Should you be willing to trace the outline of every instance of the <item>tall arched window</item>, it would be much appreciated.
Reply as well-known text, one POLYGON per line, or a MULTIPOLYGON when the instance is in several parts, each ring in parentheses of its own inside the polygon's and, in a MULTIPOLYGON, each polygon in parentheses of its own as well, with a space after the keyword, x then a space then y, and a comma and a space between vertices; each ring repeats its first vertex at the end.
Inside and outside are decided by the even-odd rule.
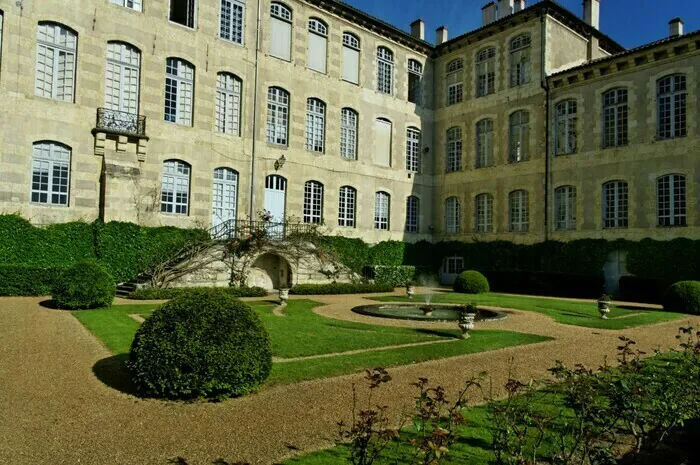
POLYGON ((446 65, 446 105, 448 106, 463 102, 463 61, 461 58, 453 60, 446 65))
POLYGON ((456 197, 450 197, 445 200, 445 233, 459 233, 461 228, 461 207, 459 199, 456 197))
POLYGON ((357 112, 349 108, 342 108, 341 113, 340 152, 342 157, 349 160, 357 160, 357 149, 358 117, 357 112))
POLYGON ((555 111, 555 152, 557 155, 570 154, 575 152, 577 148, 577 102, 574 100, 567 100, 557 104, 555 111))
POLYGON ((603 148, 627 145, 628 141, 628 93, 627 89, 613 89, 603 94, 603 148))
POLYGON ((390 194, 380 191, 375 194, 374 228, 380 230, 389 230, 390 222, 389 224, 390 214, 390 194))
POLYGON ((179 160, 168 160, 163 163, 163 167, 161 189, 161 212, 174 214, 187 215, 189 210, 189 191, 191 168, 189 164, 179 160))
POLYGON ((517 111, 510 115, 509 122, 510 122, 509 143, 509 162, 514 163, 524 161, 529 158, 529 135, 530 131, 529 114, 527 111, 517 111))
POLYGON ((686 176, 677 174, 670 174, 657 178, 657 217, 659 226, 687 226, 686 176))
POLYGON ((377 90, 382 93, 389 94, 393 94, 393 81, 394 59, 393 52, 387 48, 379 46, 377 50, 377 90))
POLYGON ((493 164, 493 136, 494 128, 492 119, 485 119, 478 122, 476 126, 476 154, 475 167, 480 168, 490 166, 493 164))
POLYGON ((67 206, 69 201, 70 170, 71 160, 71 148, 61 143, 49 141, 33 143, 32 167, 31 202, 36 203, 67 206))
POLYGON ((476 93, 477 97, 485 96, 495 92, 495 57, 496 49, 492 47, 483 50, 478 53, 476 57, 476 82, 477 86, 476 93))
POLYGON ((42 22, 38 27, 35 85, 35 95, 58 100, 70 102, 74 102, 77 40, 77 34, 65 26, 56 23, 42 22))
POLYGON ((323 184, 317 181, 306 181, 304 188, 303 223, 321 224, 323 215, 323 201, 324 189, 323 184))
POLYGON ((194 67, 186 61, 178 58, 167 58, 166 63, 165 96, 164 112, 165 116, 165 121, 192 126, 194 83, 194 67))
POLYGON ((446 138, 447 142, 446 173, 460 171, 462 166, 462 150, 463 146, 462 139, 462 132, 460 127, 454 127, 447 130, 446 138))
POLYGON ((221 167, 214 170, 213 177, 212 208, 212 224, 214 227, 224 222, 236 219, 237 213, 237 201, 238 173, 232 168, 221 167))
POLYGON ((230 41, 236 44, 243 44, 244 40, 245 6, 245 0, 221 0, 220 21, 219 35, 222 39, 230 41))
POLYGON ((321 100, 314 98, 308 98, 307 103, 306 142, 306 149, 312 152, 323 153, 325 142, 325 120, 326 106, 321 100))
POLYGON ((325 74, 327 66, 327 53, 328 31, 328 27, 326 23, 316 18, 310 18, 308 24, 308 45, 307 66, 311 69, 325 74))
POLYGON ((423 67, 421 63, 416 60, 410 59, 408 61, 408 101, 420 105, 422 102, 422 87, 423 67))
POLYGON ((412 172, 420 172, 420 157, 421 135, 421 131, 416 128, 412 127, 407 129, 406 134, 406 170, 412 172))
POLYGON ((285 5, 277 2, 272 2, 270 13, 270 55, 287 61, 291 61, 292 16, 292 10, 285 5))
POLYGON ((215 127, 217 132, 234 135, 240 135, 241 90, 242 88, 242 83, 240 79, 232 74, 228 73, 217 73, 217 79, 216 102, 216 112, 215 127))
POLYGON ((276 87, 270 87, 268 90, 268 99, 266 139, 270 143, 282 145, 287 145, 288 141, 289 107, 289 93, 283 89, 276 87))
POLYGON ((570 186, 561 186, 555 189, 554 196, 554 210, 555 230, 576 230, 576 187, 568 185, 570 186))
POLYGON ((346 31, 343 35, 342 68, 342 79, 353 84, 359 84, 360 48, 360 41, 357 36, 346 31))
POLYGON ((120 42, 108 42, 107 49, 105 76, 105 105, 106 109, 137 115, 139 106, 140 62, 141 56, 140 51, 132 45, 120 42))
POLYGON ((415 196, 408 196, 406 203, 406 218, 405 231, 408 233, 419 233, 419 208, 420 200, 415 196))
POLYGON ((521 35, 510 41, 510 86, 513 87, 519 86, 530 82, 530 53, 531 37, 528 35, 521 35))
POLYGON ((665 76, 657 81, 658 123, 658 139, 668 139, 686 136, 687 90, 687 82, 685 74, 677 74, 675 75, 665 76))
POLYGON ((527 232, 529 229, 529 195, 527 191, 523 190, 517 190, 509 193, 509 230, 512 232, 527 232))
POLYGON ((487 193, 482 193, 484 194, 477 195, 475 199, 475 232, 493 232, 493 196, 487 193))
POLYGON ((605 183, 602 187, 603 203, 603 223, 604 228, 626 228, 628 225, 628 182, 616 180, 605 183))
POLYGON ((339 190, 339 207, 338 222, 339 226, 348 227, 355 227, 356 221, 356 208, 357 192, 352 186, 342 186, 339 190))

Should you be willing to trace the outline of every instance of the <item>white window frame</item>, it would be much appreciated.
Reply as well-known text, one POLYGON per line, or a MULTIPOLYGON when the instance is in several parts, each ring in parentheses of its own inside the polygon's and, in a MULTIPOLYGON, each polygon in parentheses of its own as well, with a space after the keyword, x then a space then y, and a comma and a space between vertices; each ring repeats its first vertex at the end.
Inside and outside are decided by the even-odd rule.
POLYGON ((191 165, 178 159, 171 159, 163 162, 161 186, 161 213, 187 216, 189 211, 191 165))
POLYGON ((422 105, 422 90, 423 68, 422 64, 418 61, 414 59, 409 59, 408 62, 408 101, 417 105, 422 105))
POLYGON ((686 176, 677 174, 669 174, 657 178, 657 225, 661 227, 682 227, 687 226, 687 181, 686 176))
POLYGON ((476 97, 483 97, 495 93, 495 72, 496 58, 495 60, 496 51, 495 47, 490 47, 480 51, 476 57, 476 97))
POLYGON ((624 88, 616 88, 605 92, 602 97, 603 101, 603 148, 624 146, 628 144, 628 90, 624 88))
POLYGON ((394 55, 392 51, 386 47, 380 46, 377 49, 377 88, 378 92, 390 95, 393 95, 394 55))
POLYGON ((451 257, 445 257, 443 261, 443 273, 452 275, 460 273, 464 268, 464 261, 463 257, 453 256, 451 257))
POLYGON ((576 220, 576 209, 577 195, 576 188, 571 185, 566 185, 555 188, 554 195, 554 210, 555 230, 560 231, 573 230, 577 229, 576 220))
POLYGON ((30 202, 33 203, 67 207, 69 203, 70 188, 71 160, 72 151, 70 147, 54 141, 41 141, 33 144, 32 151, 32 179, 30 187, 30 202))
POLYGON ((292 55, 293 24, 292 20, 293 16, 292 10, 287 6, 278 2, 272 2, 270 9, 271 22, 270 29, 270 40, 273 41, 272 33, 274 29, 274 20, 282 22, 287 24, 289 28, 289 35, 288 39, 289 45, 288 49, 280 52, 280 54, 276 54, 274 49, 270 46, 270 56, 272 56, 287 61, 291 61, 292 55))
POLYGON ((557 104, 555 110, 555 155, 562 155, 575 153, 577 149, 577 125, 578 121, 577 114, 577 100, 565 100, 557 104))
POLYGON ((141 53, 137 48, 127 43, 110 40, 107 44, 107 52, 105 76, 105 107, 108 109, 128 113, 134 115, 138 114, 139 105, 140 75, 141 53))
POLYGON ((242 81, 238 77, 231 73, 225 72, 221 72, 217 74, 217 82, 215 108, 215 131, 219 133, 239 136, 240 134, 242 81))
POLYGON ((493 232, 493 206, 494 200, 492 195, 487 193, 483 193, 475 196, 475 232, 480 233, 488 233, 493 232))
POLYGON ((375 193, 374 225, 374 229, 388 231, 390 227, 390 202, 391 204, 390 196, 387 192, 381 191, 375 193))
POLYGON ((406 200, 406 217, 405 232, 415 234, 419 233, 419 219, 420 201, 418 197, 414 196, 408 196, 406 200))
POLYGON ((195 69, 193 65, 185 60, 175 57, 167 57, 166 62, 165 91, 164 118, 165 121, 183 125, 193 126, 193 114, 195 75, 195 69))
POLYGON ((529 112, 523 110, 519 110, 511 114, 509 118, 509 163, 516 163, 529 160, 530 130, 530 123, 529 112))
POLYGON ((406 132, 406 170, 410 172, 417 173, 420 171, 420 162, 421 140, 421 131, 417 128, 413 127, 409 127, 406 132))
POLYGON ((270 87, 268 90, 268 102, 267 121, 266 140, 270 143, 284 146, 288 145, 289 112, 290 108, 290 95, 286 90, 279 87, 270 87))
POLYGON ((529 193, 525 190, 514 190, 509 195, 509 232, 529 232, 529 193))
POLYGON ((111 3, 130 9, 140 12, 142 11, 142 0, 109 0, 111 3))
POLYGON ((304 183, 304 191, 303 216, 303 222, 309 224, 323 224, 323 212, 324 190, 323 184, 317 181, 311 180, 304 183))
POLYGON ((463 148, 462 137, 462 131, 460 127, 453 127, 448 129, 446 135, 446 173, 462 171, 462 152, 463 148))
POLYGON ((237 217, 238 184, 239 176, 237 171, 227 167, 219 167, 214 170, 213 177, 212 208, 212 216, 217 216, 221 218, 225 218, 229 217, 235 221, 237 217), (231 214, 226 214, 223 210, 229 210, 231 214))
POLYGON ((348 32, 344 32, 342 41, 343 49, 342 78, 344 81, 359 85, 360 69, 360 39, 355 35, 348 32), (349 60, 351 56, 355 57, 356 64, 354 68, 349 68, 349 60))
POLYGON ((461 205, 459 199, 453 196, 446 199, 445 202, 445 233, 451 234, 460 233, 461 229, 461 205))
POLYGON ((185 17, 185 23, 178 22, 172 18, 173 12, 173 0, 169 0, 168 18, 170 22, 192 29, 196 29, 197 25, 197 0, 183 0, 187 2, 187 11, 185 17))
POLYGON ((660 78, 657 82, 657 139, 664 140, 687 136, 687 101, 688 93, 687 78, 685 74, 672 74, 660 78))
POLYGON ((307 51, 307 65, 310 69, 326 75, 327 69, 328 39, 328 25, 324 22, 317 18, 310 18, 308 22, 308 35, 309 33, 307 51), (322 53, 322 58, 318 63, 317 67, 313 66, 316 57, 312 56, 313 51, 312 48, 313 38, 315 37, 322 49, 322 50, 316 52, 322 53))
POLYGON ((357 112, 350 108, 342 108, 341 113, 340 151, 342 157, 348 160, 357 160, 357 149, 358 123, 359 117, 357 112))
POLYGON ((450 106, 462 102, 464 98, 463 83, 463 60, 460 58, 453 60, 446 65, 446 82, 447 86, 446 91, 446 106, 450 106))
POLYGON ((339 189, 339 196, 338 225, 342 227, 356 227, 356 212, 357 190, 350 186, 341 186, 339 189))
POLYGON ((513 38, 510 43, 510 87, 517 87, 529 83, 531 79, 530 57, 531 43, 531 38, 529 34, 526 34, 513 38))
POLYGON ((221 0, 220 10, 219 37, 234 44, 243 45, 245 37, 245 19, 246 9, 245 0, 221 0))
POLYGON ((628 228, 628 183, 621 180, 608 181, 602 185, 603 226, 605 229, 624 228, 628 228))
POLYGON ((494 123, 493 119, 488 118, 477 121, 476 128, 476 147, 475 168, 482 168, 492 166, 493 162, 493 153, 494 123))
POLYGON ((306 138, 306 150, 311 152, 320 153, 324 153, 325 147, 325 122, 326 106, 324 102, 316 98, 309 98, 307 101, 306 138))
POLYGON ((73 103, 75 96, 75 80, 77 65, 77 54, 78 36, 76 32, 62 24, 50 22, 40 22, 38 26, 37 39, 37 47, 35 67, 35 95, 56 100, 73 103))

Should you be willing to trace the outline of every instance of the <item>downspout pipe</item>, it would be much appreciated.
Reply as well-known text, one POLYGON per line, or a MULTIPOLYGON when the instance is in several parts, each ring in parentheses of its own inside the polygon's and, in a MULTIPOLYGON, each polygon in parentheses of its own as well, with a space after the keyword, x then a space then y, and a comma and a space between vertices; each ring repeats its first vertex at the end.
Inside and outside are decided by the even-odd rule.
POLYGON ((545 241, 550 240, 550 229, 551 215, 550 208, 551 202, 550 198, 551 182, 551 167, 550 144, 550 124, 551 102, 551 94, 546 74, 546 18, 548 14, 548 9, 542 10, 541 23, 541 87, 545 92, 545 180, 544 187, 545 191, 544 202, 544 237, 545 241))
POLYGON ((254 217, 255 191, 256 155, 257 126, 258 118, 258 91, 259 69, 260 40, 261 24, 261 4, 262 0, 258 0, 257 5, 257 11, 255 51, 254 69, 253 110, 252 137, 251 162, 250 182, 249 203, 249 214, 252 219, 254 217))

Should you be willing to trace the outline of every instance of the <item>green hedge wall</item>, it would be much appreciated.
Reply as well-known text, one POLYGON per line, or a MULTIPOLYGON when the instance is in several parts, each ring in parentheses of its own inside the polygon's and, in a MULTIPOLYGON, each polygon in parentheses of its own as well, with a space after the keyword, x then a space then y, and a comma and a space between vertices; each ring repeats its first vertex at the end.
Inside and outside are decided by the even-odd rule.
POLYGON ((55 283, 59 279, 63 269, 33 267, 21 265, 0 265, 0 296, 42 296, 51 294, 55 283))
POLYGON ((416 274, 416 266, 388 266, 380 265, 373 267, 374 277, 374 282, 379 285, 389 285, 394 287, 405 286, 414 281, 416 274))

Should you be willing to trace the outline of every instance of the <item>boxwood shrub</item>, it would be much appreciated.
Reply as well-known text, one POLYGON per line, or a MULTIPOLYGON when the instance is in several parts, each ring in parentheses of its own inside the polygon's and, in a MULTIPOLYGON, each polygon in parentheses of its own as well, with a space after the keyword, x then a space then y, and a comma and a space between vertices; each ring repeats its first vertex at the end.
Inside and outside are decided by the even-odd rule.
POLYGON ((63 270, 55 268, 43 268, 19 265, 0 265, 0 296, 43 296, 51 294, 56 281, 61 274, 63 270))
POLYGON ((290 294, 299 295, 321 295, 344 294, 379 293, 380 292, 393 292, 394 288, 392 285, 382 284, 365 284, 343 283, 333 283, 329 284, 301 284, 293 286, 290 290, 290 294))
POLYGON ((456 292, 470 294, 474 294, 485 293, 490 291, 489 283, 485 276, 480 272, 473 270, 468 270, 460 273, 455 280, 453 288, 456 292))
POLYGON ((674 284, 664 293, 663 304, 664 310, 669 311, 694 314, 700 314, 700 281, 682 281, 674 284))
POLYGON ((111 306, 116 292, 116 288, 113 277, 99 265, 93 262, 82 262, 64 270, 56 281, 52 294, 53 299, 59 308, 70 309, 85 309, 111 306))
POLYGON ((133 373, 136 386, 143 395, 172 399, 219 398, 244 395, 259 388, 269 375, 272 365, 272 357, 270 337, 258 314, 241 301, 225 293, 199 290, 176 298, 160 306, 140 327, 132 343, 128 365, 133 373))
POLYGON ((192 288, 167 288, 163 289, 151 288, 146 288, 138 290, 129 295, 129 299, 140 300, 173 299, 181 296, 206 290, 213 292, 220 292, 235 297, 263 297, 267 296, 267 292, 264 288, 258 287, 204 287, 192 288))

